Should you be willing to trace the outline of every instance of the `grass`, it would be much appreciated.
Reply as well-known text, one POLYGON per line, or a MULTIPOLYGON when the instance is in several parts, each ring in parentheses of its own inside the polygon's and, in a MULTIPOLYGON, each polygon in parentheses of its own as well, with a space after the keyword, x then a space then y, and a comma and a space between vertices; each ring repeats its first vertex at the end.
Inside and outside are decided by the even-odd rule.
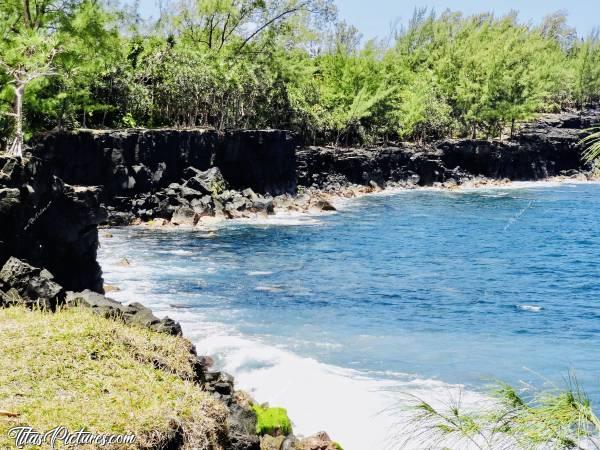
POLYGON ((132 445, 117 447, 131 449, 159 449, 177 436, 183 439, 185 449, 216 450, 222 448, 226 417, 226 409, 192 382, 194 375, 189 342, 183 339, 125 325, 119 322, 105 319, 84 309, 69 309, 52 314, 15 307, 0 310, 0 410, 20 414, 15 418, 0 416, 0 448, 14 448, 14 442, 6 435, 13 426, 26 425, 43 432, 63 425, 73 432, 82 428, 98 433, 134 433, 137 441, 132 445))
POLYGON ((571 375, 562 389, 555 387, 543 390, 536 390, 529 386, 520 391, 507 384, 499 383, 492 391, 493 402, 478 411, 464 411, 459 402, 454 402, 443 409, 435 408, 428 402, 415 398, 411 408, 413 434, 407 437, 406 442, 418 442, 424 445, 454 448, 499 449, 600 449, 600 421, 594 412, 588 398, 578 385, 575 377, 571 375))
POLYGON ((286 436, 292 432, 292 424, 287 414, 287 410, 283 408, 273 407, 265 407, 255 404, 252 407, 257 417, 257 425, 256 430, 258 435, 264 435, 266 434, 275 436, 280 435, 286 436))

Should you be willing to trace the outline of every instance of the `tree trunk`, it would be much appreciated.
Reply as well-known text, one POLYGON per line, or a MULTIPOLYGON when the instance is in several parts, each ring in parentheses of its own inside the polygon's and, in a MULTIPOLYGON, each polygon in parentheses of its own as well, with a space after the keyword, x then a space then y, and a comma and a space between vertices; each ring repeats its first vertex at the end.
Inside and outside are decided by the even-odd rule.
POLYGON ((23 97, 25 85, 24 84, 20 84, 14 87, 15 93, 14 113, 15 115, 15 135, 14 140, 9 150, 12 155, 20 157, 22 156, 23 144, 24 140, 23 135, 23 97))
POLYGON ((30 8, 30 4, 29 0, 23 0, 23 17, 26 29, 31 29, 32 27, 32 21, 30 8))

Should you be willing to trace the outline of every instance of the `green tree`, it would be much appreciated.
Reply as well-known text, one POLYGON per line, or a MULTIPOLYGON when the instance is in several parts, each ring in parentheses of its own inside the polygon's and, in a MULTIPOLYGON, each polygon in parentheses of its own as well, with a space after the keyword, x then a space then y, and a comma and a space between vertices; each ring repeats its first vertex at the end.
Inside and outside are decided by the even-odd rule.
POLYGON ((14 118, 14 139, 9 149, 10 153, 18 156, 22 155, 24 136, 23 124, 24 120, 24 99, 26 90, 30 84, 43 77, 56 75, 53 63, 59 49, 54 39, 44 36, 38 30, 24 30, 6 43, 2 50, 0 58, 0 66, 8 78, 7 85, 12 88, 12 92, 14 96, 12 112, 4 113, 14 118))

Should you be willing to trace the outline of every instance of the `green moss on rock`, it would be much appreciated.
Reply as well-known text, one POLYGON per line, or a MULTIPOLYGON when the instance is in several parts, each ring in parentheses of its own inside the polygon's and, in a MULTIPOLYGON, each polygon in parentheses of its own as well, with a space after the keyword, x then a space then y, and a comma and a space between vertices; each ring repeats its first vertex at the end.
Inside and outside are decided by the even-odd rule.
POLYGON ((275 436, 282 435, 287 435, 292 433, 292 424, 287 414, 287 410, 283 408, 273 407, 265 407, 258 405, 253 405, 252 407, 257 417, 257 422, 256 431, 258 435, 271 435, 275 436))

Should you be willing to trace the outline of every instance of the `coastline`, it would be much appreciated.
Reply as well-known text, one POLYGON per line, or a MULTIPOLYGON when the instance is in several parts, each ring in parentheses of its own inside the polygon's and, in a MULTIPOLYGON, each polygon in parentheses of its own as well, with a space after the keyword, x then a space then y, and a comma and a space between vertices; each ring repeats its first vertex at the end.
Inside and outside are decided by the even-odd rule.
POLYGON ((477 177, 464 181, 460 184, 450 183, 436 183, 430 186, 421 186, 404 182, 388 182, 384 187, 349 184, 336 189, 329 188, 321 189, 314 187, 307 188, 301 187, 296 195, 292 196, 288 195, 275 197, 273 201, 274 206, 272 213, 256 213, 246 217, 228 218, 223 215, 216 217, 210 217, 205 221, 200 220, 196 225, 176 224, 163 219, 153 220, 147 222, 137 219, 127 226, 140 227, 149 229, 176 230, 188 231, 193 230, 210 231, 216 229, 229 222, 239 224, 251 223, 256 224, 272 224, 309 225, 318 223, 310 220, 319 216, 333 213, 337 210, 345 207, 354 200, 372 196, 386 196, 418 191, 428 191, 448 193, 464 193, 488 190, 540 188, 573 184, 600 184, 600 173, 581 172, 571 176, 555 176, 544 179, 526 181, 477 177))
MULTIPOLYGON (((490 399, 486 394, 469 389, 460 384, 448 383, 438 379, 421 378, 414 374, 389 372, 370 372, 330 364, 254 336, 249 336, 213 317, 210 307, 178 307, 177 302, 186 302, 175 292, 157 292, 156 285, 141 280, 151 279, 157 268, 145 266, 142 259, 131 258, 132 266, 124 268, 118 264, 131 237, 126 228, 120 228, 115 235, 107 240, 115 242, 101 252, 100 258, 108 281, 123 289, 112 294, 117 300, 144 301, 159 316, 168 315, 181 324, 185 336, 215 361, 214 370, 222 370, 235 376, 237 387, 258 400, 286 407, 298 435, 309 435, 323 428, 346 449, 353 450, 398 448, 397 434, 401 433, 406 441, 414 435, 410 427, 410 406, 415 398, 422 398, 442 408, 446 401, 457 398, 465 399, 462 405, 475 407, 490 399)), ((419 444, 407 445, 401 448, 421 449, 419 444)), ((195 274, 195 278, 204 278, 201 268, 195 274)), ((183 269, 173 266, 172 271, 178 272, 183 269)), ((165 229, 160 231, 169 234, 174 231, 165 229)))
MULTIPOLYGON (((313 433, 315 424, 327 423, 327 429, 343 443, 348 442, 345 448, 363 449, 374 435, 385 436, 402 422, 402 415, 382 419, 399 402, 390 392, 401 389, 434 402, 457 398, 464 398, 466 407, 470 402, 475 405, 492 399, 479 391, 466 390, 463 385, 447 383, 438 380, 418 379, 408 374, 389 374, 387 378, 378 373, 377 380, 367 373, 329 365, 241 335, 237 332, 219 327, 203 314, 196 310, 178 309, 165 304, 152 304, 153 309, 162 314, 169 314, 181 323, 185 333, 198 347, 208 351, 209 355, 230 355, 218 360, 217 367, 233 374, 239 386, 257 398, 286 406, 292 419, 297 421, 299 433, 313 433), (361 401, 366 407, 352 417, 344 416, 344 399, 350 392, 364 395, 361 401), (361 431, 349 435, 347 430, 361 430, 361 425, 368 421, 370 416, 377 416, 378 426, 370 429, 367 439, 361 431), (331 397, 338 399, 327 403, 330 407, 323 414, 311 411, 310 405, 331 397), (263 365, 267 368, 259 373, 245 373, 247 365, 263 365), (319 387, 315 389, 315 373, 319 378, 319 387), (327 419, 332 415, 341 419, 332 422, 327 419), (348 423, 355 424, 348 428, 348 423)), ((548 188, 570 184, 598 184, 598 178, 588 181, 566 177, 555 177, 551 179, 528 182, 502 182, 488 181, 452 189, 444 187, 394 187, 368 192, 361 191, 352 197, 332 193, 326 198, 340 210, 353 206, 352 201, 371 196, 386 196, 418 191, 462 194, 487 190, 548 188)), ((323 215, 335 214, 335 211, 302 212, 283 210, 267 218, 255 219, 238 219, 223 221, 210 228, 202 227, 191 228, 164 226, 159 229, 166 232, 179 230, 183 233, 191 231, 208 232, 217 230, 229 223, 239 226, 250 225, 319 225, 318 218, 323 215)), ((134 290, 118 293, 123 299, 137 298, 134 290)), ((105 266, 106 274, 112 282, 112 270, 105 266)), ((125 271, 138 269, 121 268, 117 270, 125 271)), ((403 448, 420 448, 416 445, 403 448)))
MULTIPOLYGON (((170 318, 158 319, 150 309, 135 301, 150 303, 157 315, 166 312, 179 319, 202 353, 239 346, 238 358, 244 361, 244 342, 234 342, 236 337, 220 333, 217 342, 195 337, 193 329, 186 328, 186 311, 165 309, 150 302, 151 290, 137 296, 123 283, 123 290, 101 295, 105 290, 97 253, 99 242, 98 229, 109 223, 150 229, 212 232, 226 224, 319 224, 318 217, 346 208, 355 199, 420 191, 463 193, 481 190, 596 182, 599 178, 588 175, 576 144, 580 130, 573 128, 555 142, 541 135, 524 141, 523 159, 516 158, 518 142, 509 143, 465 140, 441 143, 437 149, 394 148, 368 149, 307 148, 297 151, 285 132, 235 132, 226 139, 245 139, 250 151, 240 159, 236 149, 219 136, 220 148, 182 141, 181 155, 173 155, 160 130, 141 134, 137 131, 103 133, 102 139, 91 133, 49 135, 48 141, 38 141, 34 150, 24 158, 1 156, 2 169, 0 211, 2 232, 16 239, 0 243, 2 263, 13 257, 29 262, 29 280, 11 280, 12 267, 0 286, 3 303, 12 304, 5 292, 17 291, 20 304, 32 306, 42 301, 51 309, 62 306, 69 298, 66 291, 74 291, 88 306, 102 314, 124 316, 154 330, 181 335, 181 325, 170 318), (525 177, 539 181, 520 182, 474 174, 485 173, 517 175, 516 169, 524 160, 531 163, 525 177), (265 150, 274 160, 259 159, 250 179, 244 177, 244 165, 265 150), (33 281, 46 287, 32 296, 28 290, 33 281), (228 168, 222 173, 218 166, 205 166, 214 157, 228 168), (472 171, 462 170, 457 161, 471 163, 472 171), (147 152, 136 152, 132 143, 145 146, 147 152), (568 175, 541 178, 541 175, 563 173, 568 175), (96 170, 87 180, 88 166, 96 170), (114 296, 128 305, 112 302, 114 296), (84 152, 73 142, 71 138, 83 145, 84 152), (269 138, 268 146, 261 144, 263 138, 269 138), (132 138, 125 147, 124 136, 132 138), (296 153, 303 155, 296 162, 296 153)), ((325 375, 324 389, 336 392, 335 408, 342 408, 348 391, 384 391, 390 386, 374 385, 359 372, 350 372, 263 347, 262 353, 274 352, 281 361, 291 361, 297 368, 291 372, 275 366, 269 380, 277 384, 279 392, 275 398, 261 385, 262 378, 241 374, 238 380, 261 400, 270 400, 290 407, 290 415, 302 422, 301 432, 316 432, 332 411, 307 412, 303 390, 292 388, 308 381, 302 377, 303 366, 325 375)), ((231 417, 238 413, 233 380, 225 371, 210 372, 209 355, 197 355, 202 375, 209 378, 200 384, 229 406, 231 417)), ((365 396, 362 401, 368 406, 350 431, 360 433, 360 424, 389 407, 379 396, 374 402, 365 396)), ((337 409, 331 437, 360 441, 361 436, 344 436, 347 420, 344 409, 337 409)), ((425 384, 424 392, 433 386, 458 393, 462 386, 417 379, 425 384)), ((167 134, 176 141, 184 135, 199 138, 201 133, 170 130, 167 134)), ((239 368, 231 361, 222 361, 216 366, 238 373, 239 368)), ((256 435, 251 432, 242 435, 256 444, 256 435)), ((381 438, 383 429, 375 430, 381 438)), ((268 366, 269 360, 258 361, 268 366)))

